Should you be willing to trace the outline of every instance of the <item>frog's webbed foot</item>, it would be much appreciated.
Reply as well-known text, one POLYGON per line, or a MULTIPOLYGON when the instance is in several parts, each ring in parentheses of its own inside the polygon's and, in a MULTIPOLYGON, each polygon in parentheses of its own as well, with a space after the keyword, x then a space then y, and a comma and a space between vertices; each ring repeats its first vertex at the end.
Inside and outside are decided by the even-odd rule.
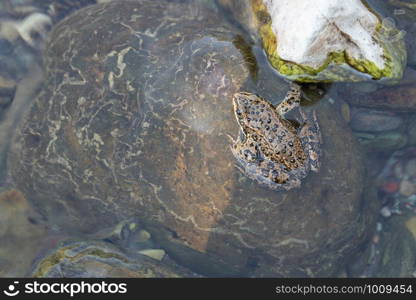
POLYGON ((315 111, 306 114, 303 110, 299 109, 299 113, 301 114, 303 121, 304 119, 304 124, 299 134, 302 141, 303 145, 306 145, 306 149, 309 160, 310 167, 312 171, 317 172, 320 167, 320 159, 322 139, 319 126, 316 115, 315 111))
POLYGON ((269 184, 269 187, 274 190, 286 190, 286 191, 290 190, 294 188, 299 188, 301 185, 301 180, 299 177, 295 176, 283 167, 279 169, 277 167, 275 170, 271 172, 271 184, 269 184))
POLYGON ((283 100, 276 108, 277 113, 282 116, 283 116, 287 113, 300 105, 301 95, 301 86, 295 83, 291 83, 291 88, 288 92, 283 100))

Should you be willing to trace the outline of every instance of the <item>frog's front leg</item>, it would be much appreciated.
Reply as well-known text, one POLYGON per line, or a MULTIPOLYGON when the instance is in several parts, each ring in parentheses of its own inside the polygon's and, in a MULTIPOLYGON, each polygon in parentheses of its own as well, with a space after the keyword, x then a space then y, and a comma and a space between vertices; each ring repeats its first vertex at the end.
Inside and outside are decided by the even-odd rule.
POLYGON ((300 105, 301 95, 301 86, 295 83, 291 83, 291 88, 287 93, 285 97, 281 103, 276 107, 276 110, 279 115, 283 116, 288 112, 292 110, 300 105))
POLYGON ((308 158, 310 167, 312 171, 317 172, 320 166, 320 159, 322 139, 319 126, 316 115, 316 111, 305 113, 302 109, 298 109, 304 122, 299 135, 305 150, 308 158))
POLYGON ((259 150, 257 144, 252 138, 251 136, 244 136, 244 134, 240 132, 240 136, 233 143, 231 147, 231 150, 233 154, 238 161, 255 162, 257 159, 259 155, 259 150))

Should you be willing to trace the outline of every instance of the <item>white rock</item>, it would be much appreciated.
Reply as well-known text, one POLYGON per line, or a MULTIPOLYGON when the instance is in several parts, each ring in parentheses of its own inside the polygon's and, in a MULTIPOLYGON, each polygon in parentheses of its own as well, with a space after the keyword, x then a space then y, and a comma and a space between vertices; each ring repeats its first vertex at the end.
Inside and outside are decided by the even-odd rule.
POLYGON ((392 214, 391 210, 386 206, 385 206, 380 210, 380 214, 384 217, 387 218, 391 216, 392 214))
POLYGON ((372 61, 380 69, 384 68, 383 49, 372 37, 379 22, 378 18, 366 8, 360 0, 263 0, 272 18, 272 29, 277 37, 277 52, 282 59, 317 69, 325 62, 329 53, 345 50, 353 58, 372 61))
POLYGON ((164 258, 165 254, 165 251, 161 249, 147 249, 137 252, 141 254, 160 261, 164 258))

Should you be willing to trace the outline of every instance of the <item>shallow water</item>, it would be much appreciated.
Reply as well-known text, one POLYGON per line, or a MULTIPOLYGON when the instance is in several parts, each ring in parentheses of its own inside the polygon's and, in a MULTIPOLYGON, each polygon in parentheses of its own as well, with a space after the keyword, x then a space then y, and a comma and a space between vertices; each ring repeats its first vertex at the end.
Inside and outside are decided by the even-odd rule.
MULTIPOLYGON (((210 235, 184 230, 188 245, 193 245, 192 250, 184 250, 160 233, 156 225, 143 220, 130 211, 125 213, 126 220, 103 222, 95 232, 81 230, 72 224, 65 228, 59 220, 66 223, 64 209, 58 206, 45 213, 42 202, 33 195, 17 191, 20 187, 11 177, 6 154, 17 128, 28 112, 44 80, 39 51, 35 51, 26 45, 16 43, 20 48, 14 52, 6 51, 6 43, 0 43, 0 54, 9 59, 16 59, 13 55, 27 53, 16 73, 22 74, 10 103, 4 102, 0 127, 2 195, 0 193, 0 277, 40 275, 57 276, 56 270, 69 270, 66 274, 89 276, 143 276, 133 262, 144 260, 136 252, 150 249, 154 261, 146 261, 155 271, 152 276, 194 276, 198 273, 208 275, 236 276, 236 269, 246 276, 274 276, 273 271, 257 271, 262 264, 271 235, 264 231, 263 245, 242 259, 245 268, 236 268, 227 262, 213 262, 214 269, 205 267, 212 262, 200 253, 216 247, 220 253, 222 246, 213 229, 210 235), (114 262, 91 262, 91 270, 78 270, 77 265, 85 262, 65 263, 44 273, 38 264, 42 258, 57 250, 61 253, 94 253, 102 258, 99 253, 109 253, 121 261, 131 259, 131 267, 114 274, 106 271, 114 262), (160 253, 155 250, 163 250, 164 258, 160 261, 160 253), (96 240, 109 244, 96 244, 96 240)), ((322 124, 331 125, 328 111, 337 112, 336 131, 346 133, 345 142, 349 144, 351 131, 357 147, 345 144, 345 148, 358 153, 362 166, 352 162, 350 173, 361 177, 363 182, 354 184, 363 189, 361 203, 363 215, 371 219, 359 238, 349 240, 357 244, 356 251, 344 255, 345 268, 316 276, 413 277, 416 271, 416 131, 416 58, 410 50, 405 77, 398 83, 386 85, 373 82, 358 83, 304 84, 305 98, 302 103, 303 108, 320 110, 322 124), (376 195, 377 200, 373 202, 372 195, 376 195)), ((247 201, 245 209, 251 212, 257 209, 249 200, 268 202, 272 193, 248 180, 235 169, 223 167, 231 157, 228 152, 204 145, 191 151, 200 151, 200 161, 193 160, 177 178, 193 184, 191 189, 172 188, 166 197, 184 197, 175 204, 185 211, 191 208, 202 210, 198 203, 190 202, 191 194, 201 190, 199 198, 211 200, 230 195, 230 201, 247 201), (231 180, 225 174, 234 179, 232 187, 241 187, 230 192, 219 187, 219 182, 231 180), (212 182, 202 177, 193 181, 188 178, 204 172, 207 164, 207 177, 213 177, 212 182), (216 161, 210 155, 226 153, 216 161)), ((259 94, 276 106, 288 90, 288 82, 280 77, 271 67, 260 45, 249 37, 237 35, 233 41, 221 41, 226 46, 233 45, 240 51, 241 61, 249 75, 240 89, 259 94)), ((414 49, 415 18, 410 10, 382 5, 378 3, 376 9, 393 25, 402 30, 409 49, 414 49)), ((213 143, 223 138, 204 138, 214 130, 227 133, 229 125, 214 124, 216 108, 195 104, 194 111, 200 109, 201 118, 192 121, 193 131, 198 132, 197 141, 213 143)), ((237 213, 230 208, 218 207, 216 211, 222 218, 205 213, 199 214, 210 226, 222 229, 220 224, 237 213)), ((311 198, 313 188, 320 179, 318 174, 315 181, 308 179, 300 191, 286 199, 311 198)), ((319 214, 341 220, 339 206, 328 206, 324 203, 319 214)), ((308 219, 305 211, 289 205, 288 219, 308 219)), ((209 86, 215 79, 222 79, 223 73, 211 72, 203 89, 216 92, 217 86, 209 86)), ((280 242, 311 249, 316 246, 307 244, 303 239, 291 238, 280 242)), ((158 80, 162 90, 176 70, 168 69, 158 80)), ((260 221, 256 224, 247 222, 243 227, 249 234, 261 232, 256 226, 261 226, 260 221)), ((133 128, 146 127, 146 116, 134 118, 133 128)), ((333 157, 329 148, 333 140, 324 140, 325 157, 333 157)), ((156 165, 148 164, 152 168, 139 173, 148 181, 156 165)), ((270 212, 258 210, 256 219, 261 220, 270 218, 270 212)), ((181 233, 181 227, 168 229, 174 237, 181 233)), ((214 1, 200 0, 204 5, 216 9, 214 1)), ((164 95, 144 90, 144 96, 154 97, 164 95)), ((204 15, 198 3, 192 13, 204 15)), ((156 192, 157 199, 162 201, 165 194, 156 192)), ((283 223, 281 229, 290 232, 291 228, 283 223)), ((94 212, 85 212, 85 216, 95 218, 94 212)), ((159 185, 152 183, 152 189, 160 190, 159 185)), ((331 226, 328 222, 312 226, 331 226)), ((73 200, 68 192, 68 207, 73 200)), ((207 46, 215 44, 207 37, 207 46)), ((334 136, 333 132, 326 128, 328 136, 334 136)), ((232 120, 232 113, 222 118, 232 120)), ((266 207, 285 208, 279 204, 266 207)), ((180 57, 173 67, 181 64, 180 57)), ((332 178, 344 177, 337 173, 332 178)), ((155 180, 162 186, 163 179, 155 180)), ((206 41, 199 40, 195 47, 206 41)), ((339 152, 340 157, 350 154, 339 152)), ((327 248, 336 247, 328 242, 327 248)), ((250 244, 251 236, 244 242, 250 244)), ((230 253, 224 256, 229 258, 234 255, 230 253)), ((0 5, 1 11, 8 8, 0 5)), ((184 82, 180 88, 186 89, 184 82)), ((296 121, 296 116, 288 116, 296 121)))

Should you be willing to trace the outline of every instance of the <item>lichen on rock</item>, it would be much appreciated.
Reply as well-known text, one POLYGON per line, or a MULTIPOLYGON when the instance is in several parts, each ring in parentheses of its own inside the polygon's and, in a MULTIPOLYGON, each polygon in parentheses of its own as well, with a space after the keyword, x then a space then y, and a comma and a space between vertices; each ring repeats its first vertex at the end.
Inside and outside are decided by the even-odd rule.
POLYGON ((282 0, 252 0, 252 9, 258 20, 259 33, 265 50, 272 65, 283 75, 293 80, 304 81, 359 81, 373 79, 399 79, 402 75, 406 56, 404 43, 400 31, 385 22, 359 0, 337 1, 327 1, 321 0, 312 2, 305 0, 286 1, 282 0))

